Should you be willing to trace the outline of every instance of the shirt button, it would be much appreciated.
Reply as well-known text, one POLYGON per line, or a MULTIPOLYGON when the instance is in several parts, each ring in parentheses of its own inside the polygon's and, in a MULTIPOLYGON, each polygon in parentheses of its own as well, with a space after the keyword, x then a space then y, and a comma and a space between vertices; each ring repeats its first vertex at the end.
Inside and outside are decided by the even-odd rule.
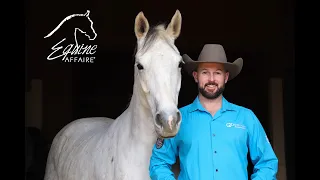
POLYGON ((217 151, 214 151, 214 153, 217 153, 217 151))
POLYGON ((218 169, 216 169, 216 172, 218 172, 218 169))
POLYGON ((215 136, 215 134, 213 134, 211 135, 215 136))

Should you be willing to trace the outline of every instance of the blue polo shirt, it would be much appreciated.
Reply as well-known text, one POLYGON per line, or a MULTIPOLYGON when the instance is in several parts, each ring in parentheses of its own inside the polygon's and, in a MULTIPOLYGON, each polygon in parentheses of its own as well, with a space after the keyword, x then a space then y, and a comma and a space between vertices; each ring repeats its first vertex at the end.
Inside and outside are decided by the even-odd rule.
POLYGON ((220 110, 213 116, 203 107, 197 97, 192 104, 180 108, 182 115, 182 121, 180 129, 178 133, 175 137, 169 139, 165 139, 164 142, 154 146, 150 162, 150 176, 152 180, 175 180, 171 167, 176 161, 176 157, 179 156, 181 169, 178 180, 248 180, 247 164, 248 166, 247 156, 249 152, 251 160, 254 166, 253 173, 250 179, 257 180, 271 180, 276 179, 276 174, 278 170, 278 160, 276 156, 261 124, 253 112, 249 109, 230 103, 223 97, 222 106, 220 110))

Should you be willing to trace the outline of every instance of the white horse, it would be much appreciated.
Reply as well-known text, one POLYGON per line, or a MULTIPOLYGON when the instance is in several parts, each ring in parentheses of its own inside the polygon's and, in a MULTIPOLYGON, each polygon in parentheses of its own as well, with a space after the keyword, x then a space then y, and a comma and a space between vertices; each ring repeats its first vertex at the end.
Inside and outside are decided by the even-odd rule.
POLYGON ((175 136, 179 130, 181 122, 181 116, 177 106, 181 82, 181 67, 183 63, 180 53, 174 44, 176 39, 180 34, 182 17, 178 9, 167 27, 160 25, 150 29, 148 21, 142 11, 136 16, 134 29, 137 40, 137 45, 135 57, 134 76, 133 94, 128 107, 121 115, 114 120, 109 118, 85 118, 73 121, 60 130, 53 140, 47 161, 45 176, 44 180, 145 180, 150 179, 149 174, 149 163, 153 147, 155 144, 157 137, 166 138, 175 136))

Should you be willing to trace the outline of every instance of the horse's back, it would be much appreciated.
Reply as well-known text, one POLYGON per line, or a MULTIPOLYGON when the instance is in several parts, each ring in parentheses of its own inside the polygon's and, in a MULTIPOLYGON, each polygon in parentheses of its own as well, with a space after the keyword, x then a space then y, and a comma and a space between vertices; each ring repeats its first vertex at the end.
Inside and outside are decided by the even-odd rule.
MULTIPOLYGON (((65 168, 75 163, 71 161, 81 161, 83 156, 84 148, 94 148, 95 144, 99 143, 100 140, 113 122, 115 121, 111 118, 97 117, 92 118, 84 118, 72 121, 60 130, 54 138, 51 147, 48 157, 46 171, 46 175, 45 180, 53 180, 62 178, 60 173, 59 175, 59 171, 61 172, 63 168, 65 168), (77 158, 79 155, 78 159, 74 159, 70 159, 70 157, 77 158)), ((85 161, 84 157, 82 161, 85 161)))
POLYGON ((110 118, 100 117, 94 117, 90 118, 83 118, 75 120, 66 125, 65 127, 61 129, 59 133, 57 134, 55 138, 56 138, 60 135, 71 136, 75 136, 83 134, 94 129, 100 128, 104 128, 105 129, 109 127, 112 122, 114 122, 114 120, 110 118))
POLYGON ((95 131, 93 132, 99 133, 99 131, 106 131, 112 123, 114 120, 110 118, 100 117, 94 117, 90 118, 83 118, 75 120, 71 122, 64 127, 58 132, 53 141, 52 145, 56 145, 57 143, 61 142, 60 138, 67 138, 68 140, 77 139, 84 136, 90 132, 95 131))

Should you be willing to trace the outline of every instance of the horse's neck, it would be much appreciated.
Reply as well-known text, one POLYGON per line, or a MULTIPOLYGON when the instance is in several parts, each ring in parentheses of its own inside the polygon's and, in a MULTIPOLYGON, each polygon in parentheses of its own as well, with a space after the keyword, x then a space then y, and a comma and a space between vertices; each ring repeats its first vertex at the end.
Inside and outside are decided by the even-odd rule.
POLYGON ((155 132, 153 120, 154 118, 153 116, 150 108, 141 89, 135 84, 134 86, 133 95, 129 106, 129 110, 131 114, 131 119, 130 117, 131 123, 130 130, 133 139, 141 143, 146 146, 153 146, 155 142, 157 137, 155 132))
POLYGON ((127 156, 132 157, 132 161, 126 162, 133 165, 136 164, 140 164, 146 167, 140 167, 142 171, 147 170, 149 163, 152 150, 157 138, 154 127, 152 114, 149 107, 146 106, 146 101, 144 101, 142 93, 135 83, 133 93, 129 106, 126 111, 125 114, 126 117, 121 119, 122 128, 121 133, 123 137, 121 139, 121 147, 126 149, 120 150, 127 156))
POLYGON ((135 86, 137 86, 135 83, 133 91, 133 95, 129 105, 125 112, 120 116, 115 125, 119 131, 117 132, 120 139, 117 139, 118 143, 118 148, 120 148, 116 151, 120 154, 116 155, 119 159, 122 168, 129 169, 124 172, 129 176, 138 177, 138 179, 145 179, 149 177, 149 171, 148 173, 150 159, 153 147, 156 141, 156 135, 153 123, 153 118, 151 113, 150 108, 146 107, 146 100, 144 103, 141 90, 135 86))

